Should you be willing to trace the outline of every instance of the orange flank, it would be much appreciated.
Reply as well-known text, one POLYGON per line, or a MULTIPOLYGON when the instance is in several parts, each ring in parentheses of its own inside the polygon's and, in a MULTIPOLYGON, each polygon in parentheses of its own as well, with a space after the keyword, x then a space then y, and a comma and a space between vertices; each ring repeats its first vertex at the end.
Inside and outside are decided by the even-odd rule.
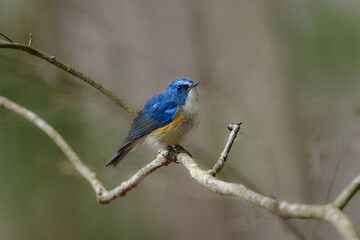
POLYGON ((176 125, 177 125, 182 118, 182 113, 180 107, 177 107, 177 110, 172 119, 171 122, 170 122, 164 126, 159 128, 152 132, 154 133, 158 133, 165 132, 169 130, 176 125))

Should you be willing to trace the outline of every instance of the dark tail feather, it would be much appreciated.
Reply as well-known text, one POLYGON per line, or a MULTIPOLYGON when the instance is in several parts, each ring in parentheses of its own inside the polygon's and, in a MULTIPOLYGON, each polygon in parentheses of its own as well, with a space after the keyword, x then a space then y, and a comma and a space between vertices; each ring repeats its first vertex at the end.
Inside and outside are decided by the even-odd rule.
POLYGON ((115 153, 105 165, 105 167, 107 167, 111 165, 112 167, 116 167, 119 163, 127 154, 134 146, 135 145, 130 144, 129 145, 123 146, 115 152, 115 153))

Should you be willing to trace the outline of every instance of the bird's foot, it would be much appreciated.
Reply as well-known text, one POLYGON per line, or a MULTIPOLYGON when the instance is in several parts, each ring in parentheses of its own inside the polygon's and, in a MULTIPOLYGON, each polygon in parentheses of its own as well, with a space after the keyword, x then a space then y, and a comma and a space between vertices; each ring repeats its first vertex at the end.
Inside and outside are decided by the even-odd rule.
POLYGON ((166 159, 172 159, 176 164, 180 163, 177 159, 177 155, 180 153, 185 153, 192 157, 192 155, 185 149, 181 146, 177 144, 178 145, 171 145, 167 146, 167 152, 166 152, 164 157, 168 158, 166 159))

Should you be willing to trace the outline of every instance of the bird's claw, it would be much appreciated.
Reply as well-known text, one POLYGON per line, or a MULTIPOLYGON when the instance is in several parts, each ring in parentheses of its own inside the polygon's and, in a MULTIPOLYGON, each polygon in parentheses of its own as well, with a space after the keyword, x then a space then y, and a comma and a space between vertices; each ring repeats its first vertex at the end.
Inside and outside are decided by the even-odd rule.
POLYGON ((178 145, 170 145, 168 146, 167 147, 167 152, 166 152, 164 157, 165 157, 172 160, 176 163, 178 164, 180 163, 177 159, 177 155, 180 153, 185 153, 192 157, 192 155, 185 149, 182 146, 178 145))

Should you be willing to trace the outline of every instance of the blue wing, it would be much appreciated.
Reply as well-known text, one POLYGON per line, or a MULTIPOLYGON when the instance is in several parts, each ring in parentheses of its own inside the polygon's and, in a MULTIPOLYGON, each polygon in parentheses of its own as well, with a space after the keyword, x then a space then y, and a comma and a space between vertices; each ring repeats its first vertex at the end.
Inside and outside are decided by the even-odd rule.
POLYGON ((122 145, 105 165, 106 166, 112 165, 114 168, 122 159, 136 144, 136 140, 169 123, 173 118, 176 112, 178 107, 176 103, 172 101, 165 101, 163 92, 160 92, 147 101, 144 106, 143 110, 140 111, 137 116, 133 121, 128 135, 125 139, 122 145))
POLYGON ((138 115, 134 120, 132 124, 128 135, 124 141, 123 145, 127 144, 150 133, 155 130, 169 123, 173 118, 177 110, 177 104, 174 102, 165 102, 161 103, 157 103, 146 109, 145 108, 141 111, 140 111, 138 115))

